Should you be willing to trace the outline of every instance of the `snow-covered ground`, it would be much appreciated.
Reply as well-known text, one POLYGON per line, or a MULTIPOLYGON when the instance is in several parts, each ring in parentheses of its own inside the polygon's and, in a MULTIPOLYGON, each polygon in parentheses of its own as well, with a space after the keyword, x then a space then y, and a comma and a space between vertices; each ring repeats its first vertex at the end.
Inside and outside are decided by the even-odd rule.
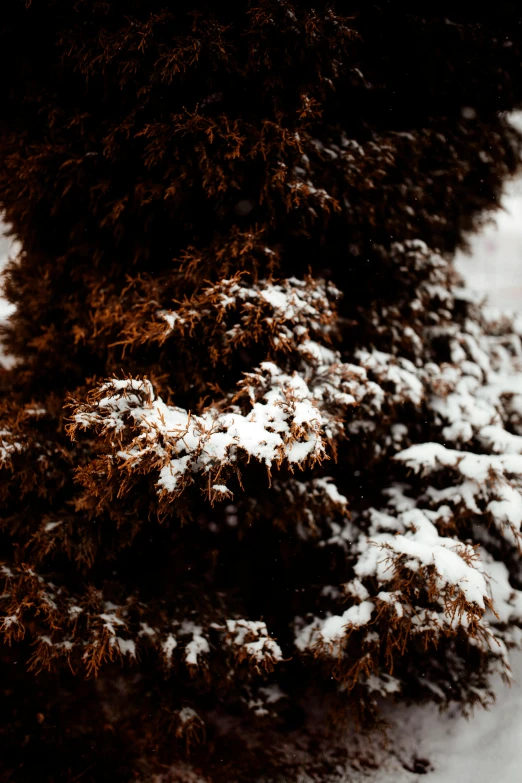
POLYGON ((487 294, 489 305, 505 309, 522 311, 522 178, 508 182, 503 202, 503 209, 496 214, 494 219, 481 233, 471 237, 471 255, 457 253, 456 262, 457 267, 471 288, 487 294))
POLYGON ((427 783, 520 783, 522 779, 522 652, 512 657, 514 681, 510 687, 499 680, 496 685, 497 701, 489 710, 478 709, 470 719, 463 718, 455 709, 441 714, 433 704, 420 707, 395 707, 388 712, 387 719, 390 725, 387 745, 378 749, 377 758, 381 765, 379 771, 358 773, 351 770, 347 773, 346 783, 413 783, 423 781, 427 783))

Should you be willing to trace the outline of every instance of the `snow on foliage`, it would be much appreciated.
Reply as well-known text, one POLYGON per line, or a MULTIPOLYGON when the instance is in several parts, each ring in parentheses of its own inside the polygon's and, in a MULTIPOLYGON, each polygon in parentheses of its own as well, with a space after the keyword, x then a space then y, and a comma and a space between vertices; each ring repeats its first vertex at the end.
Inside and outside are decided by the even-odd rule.
POLYGON ((230 645, 237 649, 237 655, 240 660, 246 659, 253 663, 256 668, 262 667, 270 671, 275 664, 283 659, 281 648, 269 635, 265 622, 261 621, 242 620, 227 620, 228 641, 230 645))
MULTIPOLYGON (((271 338, 274 349, 283 349, 285 364, 291 351, 297 369, 287 371, 269 358, 239 380, 236 393, 210 406, 199 415, 164 403, 155 393, 149 380, 112 379, 96 389, 87 403, 78 407, 74 415, 73 433, 79 428, 90 429, 106 437, 116 436, 119 446, 115 456, 127 473, 158 470, 157 490, 163 496, 167 493, 175 497, 200 473, 206 478, 209 496, 213 500, 226 497, 229 491, 220 477, 236 467, 241 460, 255 459, 271 468, 284 462, 301 468, 321 461, 328 456, 327 443, 344 432, 343 418, 347 409, 370 397, 379 405, 384 393, 380 386, 368 379, 366 369, 359 364, 342 362, 339 352, 309 338, 310 331, 322 332, 328 341, 333 305, 325 305, 326 291, 339 295, 331 285, 291 279, 280 284, 265 284, 243 290, 239 282, 228 281, 208 295, 209 301, 217 300, 216 322, 221 323, 224 309, 230 305, 252 300, 261 305, 264 321, 268 320, 275 330, 271 338), (269 317, 265 312, 265 305, 269 306, 269 317)), ((169 316, 169 325, 183 324, 189 316, 179 315, 174 319, 169 316)), ((389 380, 403 386, 401 373, 392 371, 389 380)), ((247 311, 245 318, 260 321, 259 311, 247 311)), ((234 341, 236 332, 234 327, 224 333, 224 339, 234 341)), ((197 311, 190 305, 192 319, 197 311)), ((366 364, 373 366, 370 355, 366 364)))
MULTIPOLYGON (((508 318, 491 323, 477 308, 461 323, 451 313, 469 297, 447 279, 446 286, 425 283, 417 293, 419 300, 426 291, 449 308, 447 324, 434 323, 423 329, 422 341, 410 343, 414 360, 396 354, 384 360, 380 352, 359 351, 358 358, 385 389, 387 378, 393 378, 395 387, 385 400, 420 405, 442 442, 420 442, 401 450, 398 445, 413 439, 405 426, 392 458, 422 480, 392 485, 387 491, 388 505, 380 509, 368 508, 355 524, 347 520, 345 536, 340 525, 332 526, 332 542, 349 548, 354 578, 342 586, 342 596, 356 602, 340 613, 328 612, 326 618, 297 619, 295 643, 299 650, 350 661, 349 647, 358 636, 362 657, 338 675, 351 686, 362 681, 371 692, 376 678, 384 676, 377 654, 368 653, 380 648, 391 662, 395 645, 404 646, 410 637, 421 636, 425 644, 466 633, 494 666, 496 660, 505 676, 509 676, 508 648, 521 641, 522 593, 511 585, 508 569, 492 555, 505 548, 521 550, 522 499, 520 434, 521 367, 521 341, 508 318), (428 360, 430 340, 447 341, 452 362, 437 364, 428 360), (386 635, 374 631, 386 626, 386 635)), ((432 280, 449 273, 439 256, 433 256, 432 280)), ((420 263, 430 258, 428 249, 419 244, 405 249, 418 252, 420 263)), ((446 693, 428 679, 422 684, 446 699, 446 693)), ((477 700, 487 701, 486 691, 476 688, 477 700)))
MULTIPOLYGON (((268 468, 285 460, 292 464, 320 461, 325 455, 325 427, 335 422, 318 406, 314 392, 300 375, 287 375, 273 363, 264 362, 257 373, 250 373, 242 383, 242 393, 248 396, 252 409, 244 416, 237 405, 231 404, 224 411, 214 406, 199 416, 180 408, 165 405, 161 399, 157 399, 149 381, 112 381, 102 386, 92 405, 75 415, 75 424, 95 429, 103 435, 111 431, 117 436, 126 429, 126 422, 130 422, 136 433, 129 445, 122 445, 117 454, 128 471, 147 469, 151 464, 159 467, 158 492, 179 494, 196 473, 207 476, 210 497, 219 498, 228 492, 226 485, 217 482, 222 473, 236 463, 239 454, 262 461, 268 468)), ((345 392, 338 392, 346 405, 355 402, 355 398, 345 392)))
POLYGON ((205 676, 211 661, 222 658, 231 669, 245 661, 251 664, 250 671, 259 674, 263 671, 270 671, 283 659, 280 647, 270 635, 264 622, 222 617, 222 622, 215 622, 215 616, 174 619, 168 610, 159 611, 152 626, 139 619, 143 606, 135 596, 130 596, 124 604, 117 604, 103 599, 102 594, 92 590, 77 606, 78 598, 27 568, 8 569, 3 567, 2 572, 9 590, 1 597, 8 602, 1 628, 9 641, 23 638, 26 626, 34 612, 45 617, 50 632, 38 636, 32 664, 37 668, 50 668, 56 660, 64 656, 72 663, 81 664, 88 673, 95 673, 105 660, 137 660, 140 654, 148 650, 154 651, 167 672, 181 665, 186 666, 191 673, 205 676), (58 624, 58 617, 67 619, 58 624))
POLYGON ((233 278, 222 280, 208 287, 185 302, 176 310, 160 310, 157 315, 166 322, 161 331, 161 323, 157 324, 158 330, 158 339, 165 340, 174 332, 193 331, 199 323, 209 320, 215 323, 215 329, 223 333, 223 343, 236 346, 251 339, 251 334, 262 329, 264 335, 268 336, 273 346, 279 348, 294 347, 296 339, 308 333, 327 335, 332 332, 334 315, 332 304, 341 294, 335 286, 323 280, 289 278, 278 281, 264 279, 246 286, 240 273, 233 278))
MULTIPOLYGON (((208 286, 174 309, 153 310, 143 339, 161 344, 186 331, 205 341, 212 362, 225 359, 243 346, 262 346, 266 355, 256 368, 238 377, 235 389, 194 412, 163 401, 148 378, 109 379, 94 389, 86 401, 76 403, 70 433, 90 432, 96 457, 79 470, 79 479, 103 506, 116 490, 120 496, 143 475, 153 478, 158 506, 163 513, 195 482, 213 503, 226 500, 241 487, 240 473, 254 460, 274 474, 273 493, 287 501, 293 517, 286 520, 284 508, 273 508, 274 521, 283 527, 293 524, 300 540, 342 553, 346 577, 342 584, 324 585, 317 591, 322 614, 296 615, 290 655, 312 656, 331 666, 340 688, 362 687, 369 694, 399 692, 412 677, 400 670, 410 647, 435 648, 455 660, 454 647, 465 639, 488 666, 509 675, 508 649, 520 642, 522 598, 498 552, 517 552, 522 542, 522 342, 511 320, 488 320, 482 308, 464 292, 449 263, 418 240, 392 246, 391 256, 399 269, 415 269, 417 286, 405 288, 402 306, 372 311, 373 344, 341 354, 337 346, 343 323, 337 313, 338 289, 321 279, 248 281, 243 274, 208 286), (364 503, 352 511, 343 483, 348 477, 335 468, 335 459, 345 447, 365 446, 367 457, 389 476, 380 507, 364 503), (309 470, 330 459, 332 475, 291 476, 296 468, 309 470)), ((227 618, 208 632, 200 621, 136 637, 139 645, 153 638, 167 667, 178 654, 189 667, 203 667, 212 650, 211 636, 220 628, 237 663, 248 660, 254 671, 269 670, 286 656, 261 620, 227 618)), ((442 701, 453 695, 486 703, 489 696, 482 669, 468 670, 461 683, 445 681, 435 665, 417 685, 442 701)), ((110 650, 134 657, 136 650, 114 623, 103 626, 110 650)), ((232 529, 241 524, 236 505, 232 529)))

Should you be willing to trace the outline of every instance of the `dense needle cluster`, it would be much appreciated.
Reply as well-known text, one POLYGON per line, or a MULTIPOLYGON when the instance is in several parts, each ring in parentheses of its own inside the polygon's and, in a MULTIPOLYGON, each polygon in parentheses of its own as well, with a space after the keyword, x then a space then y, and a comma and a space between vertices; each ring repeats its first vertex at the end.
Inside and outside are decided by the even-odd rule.
POLYGON ((0 124, 0 208, 21 250, 6 268, 5 292, 17 309, 3 328, 0 422, 1 522, 3 717, 6 781, 173 781, 296 780, 334 780, 342 766, 346 732, 378 719, 378 699, 427 699, 469 707, 490 702, 492 673, 510 677, 509 650, 522 642, 522 321, 493 313, 464 289, 451 264, 454 250, 498 202, 502 184, 517 169, 522 141, 504 114, 522 104, 522 52, 516 7, 505 2, 495 13, 402 5, 259 0, 238 4, 34 0, 24 4, 8 0, 0 25, 3 58, 8 53, 10 80, 3 88, 0 124))

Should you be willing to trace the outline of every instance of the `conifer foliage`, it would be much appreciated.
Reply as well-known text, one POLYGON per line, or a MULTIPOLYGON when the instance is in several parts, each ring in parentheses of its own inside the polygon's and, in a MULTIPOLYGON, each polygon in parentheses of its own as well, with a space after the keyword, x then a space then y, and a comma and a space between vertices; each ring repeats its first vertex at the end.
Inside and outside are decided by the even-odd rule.
POLYGON ((262 0, 239 3, 77 0, 7 1, 0 20, 4 74, 0 128, 0 209, 22 251, 8 263, 4 290, 17 309, 3 328, 4 349, 11 358, 2 371, 0 420, 3 718, 5 780, 216 781, 294 779, 300 763, 311 780, 330 781, 349 722, 320 753, 317 742, 335 728, 335 714, 375 720, 379 697, 487 705, 493 671, 509 677, 509 650, 522 642, 522 322, 490 313, 466 291, 451 265, 453 252, 499 198, 502 182, 517 169, 522 141, 503 114, 522 104, 520 28, 515 3, 487 12, 388 4, 262 0))

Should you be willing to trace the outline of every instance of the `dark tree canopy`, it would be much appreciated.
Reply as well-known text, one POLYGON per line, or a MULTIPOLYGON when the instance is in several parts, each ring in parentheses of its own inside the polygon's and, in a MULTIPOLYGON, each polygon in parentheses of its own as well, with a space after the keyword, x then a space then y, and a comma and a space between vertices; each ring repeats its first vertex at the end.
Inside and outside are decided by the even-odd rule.
POLYGON ((503 183, 518 169, 522 140, 505 115, 522 105, 522 15, 513 1, 463 11, 457 3, 285 2, 172 3, 153 0, 5 0, 0 18, 2 71, 0 135, 0 211, 21 248, 5 270, 5 293, 17 309, 1 330, 7 361, 0 370, 0 552, 5 588, 2 598, 2 753, 5 781, 208 781, 295 780, 299 768, 323 783, 343 758, 346 730, 377 720, 379 698, 488 704, 493 671, 509 677, 509 650, 522 639, 522 380, 522 326, 511 318, 491 315, 464 289, 451 263, 455 251, 499 203, 503 183))

